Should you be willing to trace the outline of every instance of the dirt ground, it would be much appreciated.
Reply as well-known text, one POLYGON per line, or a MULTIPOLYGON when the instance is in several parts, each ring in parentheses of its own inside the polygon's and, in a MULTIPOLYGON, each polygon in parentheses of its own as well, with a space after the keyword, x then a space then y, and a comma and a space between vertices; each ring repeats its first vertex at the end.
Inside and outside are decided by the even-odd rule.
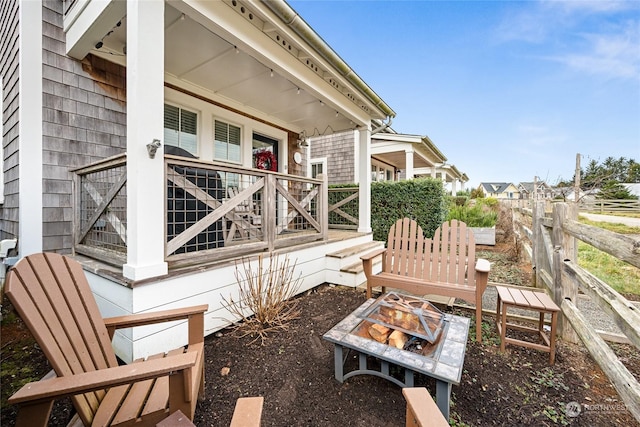
MULTIPOLYGON (((206 338, 206 393, 196 412, 195 424, 199 426, 226 426, 230 423, 236 399, 243 396, 265 396, 262 426, 403 426, 405 422, 405 403, 400 388, 388 381, 372 376, 356 376, 340 384, 334 377, 333 346, 321 336, 366 300, 362 290, 324 284, 298 297, 302 316, 290 323, 287 330, 270 336, 264 344, 250 336, 241 337, 240 330, 224 330, 206 338)), ((503 354, 499 352, 499 342, 491 315, 483 318, 484 337, 481 345, 469 338, 461 383, 452 388, 451 425, 464 426, 566 425, 589 426, 638 425, 610 383, 583 346, 559 341, 554 366, 549 366, 547 353, 511 346, 503 354)), ((2 395, 1 426, 14 425, 15 407, 6 404, 6 399, 26 380, 42 377, 49 369, 46 360, 24 326, 5 301, 3 306, 1 391, 2 395)), ((517 262, 517 252, 510 245, 500 244, 495 247, 481 248, 492 257, 492 281, 501 278, 528 283, 531 267, 517 262)), ((640 352, 630 346, 611 345, 635 378, 640 378, 640 352)), ((69 402, 63 401, 55 406, 50 426, 65 425, 71 414, 69 402)), ((427 387, 434 395, 435 382, 418 374, 415 385, 427 387)), ((454 308, 456 314, 472 317, 472 311, 454 308)), ((350 355, 347 363, 352 363, 354 356, 350 355)))

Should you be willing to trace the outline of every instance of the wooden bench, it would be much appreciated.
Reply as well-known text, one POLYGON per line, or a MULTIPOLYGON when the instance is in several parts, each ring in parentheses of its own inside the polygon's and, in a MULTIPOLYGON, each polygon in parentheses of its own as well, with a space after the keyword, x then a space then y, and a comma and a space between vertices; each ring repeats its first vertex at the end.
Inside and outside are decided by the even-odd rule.
POLYGON ((489 261, 482 259, 475 260, 475 240, 473 234, 465 223, 455 220, 443 223, 436 231, 433 239, 426 239, 420 226, 413 220, 405 218, 397 221, 389 230, 387 247, 362 256, 363 267, 367 280, 367 298, 371 298, 372 288, 380 286, 384 294, 386 286, 420 295, 433 294, 459 298, 475 305, 476 315, 476 340, 481 343, 482 296, 486 288, 490 266, 489 261), (373 274, 373 260, 382 255, 382 272, 373 274))
POLYGON ((559 308, 546 293, 496 286, 498 294, 496 313, 496 326, 501 338, 501 351, 504 352, 507 343, 518 345, 543 351, 550 353, 550 364, 553 365, 555 360, 556 327, 559 308), (511 323, 507 323, 507 311, 508 307, 514 307, 526 310, 535 311, 539 313, 539 320, 537 328, 533 328, 526 326, 511 323), (506 337, 507 328, 528 332, 534 332, 543 340, 542 344, 506 337), (549 338, 544 330, 545 313, 551 314, 551 326, 549 338))

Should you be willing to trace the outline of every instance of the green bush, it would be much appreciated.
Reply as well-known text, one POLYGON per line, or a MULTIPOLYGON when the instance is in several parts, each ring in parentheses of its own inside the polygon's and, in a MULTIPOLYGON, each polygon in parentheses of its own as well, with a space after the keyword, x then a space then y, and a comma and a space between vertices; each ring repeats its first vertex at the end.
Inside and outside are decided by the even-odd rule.
POLYGON ((441 180, 429 178, 416 179, 396 182, 389 181, 372 183, 371 190, 371 217, 374 240, 386 241, 390 227, 399 219, 406 217, 416 220, 423 230, 426 237, 432 237, 436 229, 446 218, 448 200, 441 180))
POLYGON ((465 222, 470 227, 494 227, 497 221, 497 212, 484 210, 481 205, 477 205, 470 207, 453 205, 450 209, 447 216, 447 220, 456 219, 465 222))

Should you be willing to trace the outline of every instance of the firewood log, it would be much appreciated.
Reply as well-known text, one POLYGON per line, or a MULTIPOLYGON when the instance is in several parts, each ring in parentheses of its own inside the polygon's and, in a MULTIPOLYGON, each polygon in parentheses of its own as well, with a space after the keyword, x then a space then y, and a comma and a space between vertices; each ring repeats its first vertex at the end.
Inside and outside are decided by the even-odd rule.
POLYGON ((391 332, 391 329, 382 325, 378 324, 372 324, 369 328, 369 335, 375 340, 382 343, 386 342, 388 337, 391 332))
POLYGON ((398 330, 395 330, 390 334, 388 342, 389 346, 393 346, 397 348, 402 349, 407 341, 408 339, 408 335, 398 330))

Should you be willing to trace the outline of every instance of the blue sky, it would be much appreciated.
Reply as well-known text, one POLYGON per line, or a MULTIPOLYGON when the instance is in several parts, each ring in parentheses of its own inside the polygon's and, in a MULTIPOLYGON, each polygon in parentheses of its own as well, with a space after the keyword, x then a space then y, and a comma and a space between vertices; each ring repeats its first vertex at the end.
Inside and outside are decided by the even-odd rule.
POLYGON ((428 135, 449 160, 471 178, 466 187, 476 187, 481 182, 512 182, 533 181, 535 175, 553 185, 561 178, 571 179, 575 170, 576 154, 581 153, 583 167, 592 159, 602 162, 607 156, 640 159, 640 1, 423 1, 289 0, 290 4, 315 30, 397 114, 391 126, 399 133, 428 135))

